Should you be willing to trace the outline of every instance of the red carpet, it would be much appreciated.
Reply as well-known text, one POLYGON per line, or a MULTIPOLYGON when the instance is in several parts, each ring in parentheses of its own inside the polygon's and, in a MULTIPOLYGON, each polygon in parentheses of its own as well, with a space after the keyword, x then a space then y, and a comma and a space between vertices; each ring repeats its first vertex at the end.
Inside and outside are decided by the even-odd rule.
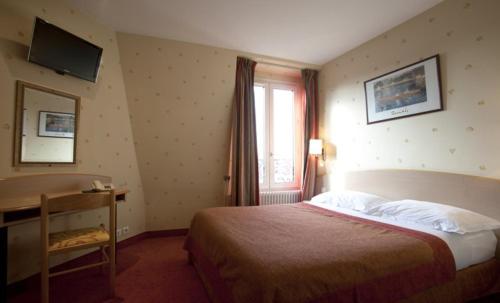
MULTIPOLYGON (((158 302, 172 302, 181 303, 185 302, 202 303, 208 303, 209 301, 202 284, 193 267, 188 264, 187 255, 182 248, 184 237, 160 237, 158 238, 149 238, 119 250, 117 271, 116 298, 111 300, 107 295, 107 276, 100 274, 100 269, 91 269, 66 275, 51 278, 50 302, 71 303, 96 303, 104 302, 108 303, 129 302, 153 303, 158 302)), ((23 285, 9 295, 8 303, 39 302, 39 275, 27 280, 23 285)))
MULTIPOLYGON (((110 300, 107 296, 107 275, 101 275, 99 269, 92 269, 57 277, 51 278, 51 303, 117 303, 121 302, 134 303, 167 303, 171 302, 180 303, 210 303, 200 279, 192 266, 188 264, 187 255, 182 248, 184 237, 167 237, 147 238, 136 243, 119 250, 118 258, 116 298, 110 300)), ((34 303, 39 302, 39 275, 26 280, 10 292, 8 303, 34 303)), ((487 303, 500 302, 499 296, 493 296, 480 300, 474 301, 474 303, 487 303)), ((82 258, 75 263, 82 264, 82 258)), ((75 264, 68 264, 69 267, 75 264)))

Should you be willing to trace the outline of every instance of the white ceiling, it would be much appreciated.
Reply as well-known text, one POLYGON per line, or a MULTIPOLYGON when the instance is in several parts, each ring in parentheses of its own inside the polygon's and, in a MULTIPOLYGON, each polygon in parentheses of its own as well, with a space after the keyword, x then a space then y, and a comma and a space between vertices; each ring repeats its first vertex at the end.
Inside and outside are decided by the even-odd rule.
POLYGON ((313 64, 323 64, 439 3, 442 0, 249 0, 68 0, 72 5, 118 31, 171 39, 225 48, 313 64))

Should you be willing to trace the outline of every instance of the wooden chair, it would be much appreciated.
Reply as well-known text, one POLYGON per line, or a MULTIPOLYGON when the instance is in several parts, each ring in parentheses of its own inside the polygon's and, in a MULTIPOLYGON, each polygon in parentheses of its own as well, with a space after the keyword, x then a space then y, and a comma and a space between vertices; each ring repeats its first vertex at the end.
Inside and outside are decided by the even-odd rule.
POLYGON ((115 240, 116 230, 115 211, 116 211, 114 190, 109 192, 89 193, 77 193, 61 195, 52 195, 42 194, 41 199, 41 298, 42 303, 49 303, 49 277, 55 276, 93 267, 102 266, 109 263, 109 276, 110 296, 114 298, 115 280, 115 240), (51 233, 49 230, 49 214, 59 212, 70 212, 94 209, 102 207, 109 207, 109 231, 106 231, 103 225, 97 227, 51 233), (49 270, 49 257, 55 254, 72 251, 91 248, 93 247, 100 247, 102 255, 100 262, 52 273, 49 270), (106 254, 105 247, 109 248, 106 254))

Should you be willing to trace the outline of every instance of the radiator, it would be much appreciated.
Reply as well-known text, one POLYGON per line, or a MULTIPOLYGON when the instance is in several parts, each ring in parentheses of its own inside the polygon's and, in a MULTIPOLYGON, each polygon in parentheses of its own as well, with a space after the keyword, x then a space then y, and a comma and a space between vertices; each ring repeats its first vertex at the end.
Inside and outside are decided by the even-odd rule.
POLYGON ((269 191, 260 193, 260 205, 268 205, 289 204, 301 202, 301 190, 288 190, 286 191, 269 191))

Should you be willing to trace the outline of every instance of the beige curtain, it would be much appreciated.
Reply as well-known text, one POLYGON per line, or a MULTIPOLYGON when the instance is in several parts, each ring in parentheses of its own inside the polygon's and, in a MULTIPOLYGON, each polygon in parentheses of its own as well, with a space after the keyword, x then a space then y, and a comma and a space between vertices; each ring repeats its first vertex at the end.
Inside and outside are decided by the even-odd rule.
POLYGON ((229 168, 229 186, 228 190, 229 204, 233 206, 246 206, 259 205, 259 188, 257 147, 254 96, 254 77, 256 62, 246 58, 238 57, 237 60, 235 90, 233 102, 229 168))
POLYGON ((304 106, 304 147, 303 154, 304 158, 302 192, 302 200, 310 200, 315 194, 317 163, 317 159, 314 157, 309 155, 309 140, 318 138, 318 118, 317 114, 318 96, 318 71, 314 70, 306 69, 302 71, 302 77, 305 91, 304 106))

